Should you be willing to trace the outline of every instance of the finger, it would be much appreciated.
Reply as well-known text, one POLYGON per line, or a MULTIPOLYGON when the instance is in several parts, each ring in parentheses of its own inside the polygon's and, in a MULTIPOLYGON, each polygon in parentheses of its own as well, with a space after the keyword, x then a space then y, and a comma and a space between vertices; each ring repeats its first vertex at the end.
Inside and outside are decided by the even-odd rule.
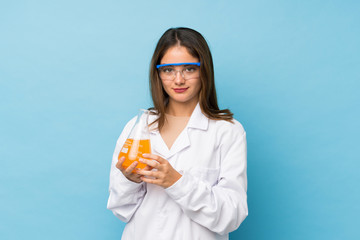
POLYGON ((128 175, 130 175, 134 170, 138 164, 137 160, 136 162, 135 160, 129 167, 125 169, 125 173, 128 175))
POLYGON ((146 165, 144 169, 144 170, 149 171, 153 169, 154 168, 148 165, 146 165))
POLYGON ((153 168, 158 168, 160 165, 160 163, 155 160, 151 160, 140 158, 139 161, 147 165, 148 166, 149 166, 153 168))
POLYGON ((161 182, 159 180, 155 179, 153 179, 142 176, 142 177, 139 178, 144 182, 153 184, 160 185, 161 182))
POLYGON ((144 176, 149 177, 159 178, 160 175, 159 172, 155 171, 137 170, 137 174, 144 176))
POLYGON ((125 157, 121 157, 120 159, 119 157, 117 164, 116 162, 116 167, 121 170, 125 170, 124 169, 122 166, 123 162, 125 161, 125 157))
POLYGON ((144 153, 143 156, 144 157, 146 158, 155 160, 159 162, 159 163, 163 163, 167 161, 166 160, 157 155, 149 153, 144 153))

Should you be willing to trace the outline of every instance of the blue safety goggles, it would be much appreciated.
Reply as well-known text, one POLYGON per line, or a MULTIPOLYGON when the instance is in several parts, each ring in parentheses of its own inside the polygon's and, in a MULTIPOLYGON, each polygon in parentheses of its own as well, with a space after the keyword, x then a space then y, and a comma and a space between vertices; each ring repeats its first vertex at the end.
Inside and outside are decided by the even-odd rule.
POLYGON ((172 66, 187 65, 193 65, 200 66, 200 62, 193 62, 191 63, 174 63, 164 64, 156 65, 156 67, 157 69, 161 67, 168 66, 172 66))

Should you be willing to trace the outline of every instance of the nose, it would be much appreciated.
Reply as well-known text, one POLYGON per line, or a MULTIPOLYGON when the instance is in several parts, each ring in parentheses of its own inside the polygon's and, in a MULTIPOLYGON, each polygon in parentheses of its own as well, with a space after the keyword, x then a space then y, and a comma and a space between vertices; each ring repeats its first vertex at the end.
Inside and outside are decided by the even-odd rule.
POLYGON ((174 80, 175 84, 180 85, 185 83, 185 80, 183 74, 182 76, 182 71, 177 71, 175 74, 175 78, 174 80))

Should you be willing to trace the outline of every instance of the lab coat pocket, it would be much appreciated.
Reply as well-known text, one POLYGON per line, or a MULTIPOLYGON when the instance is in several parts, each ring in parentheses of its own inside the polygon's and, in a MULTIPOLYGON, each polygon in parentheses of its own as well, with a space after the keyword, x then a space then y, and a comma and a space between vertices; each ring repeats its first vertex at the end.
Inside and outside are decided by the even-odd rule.
POLYGON ((220 170, 219 168, 198 168, 190 170, 191 174, 193 174, 194 177, 198 178, 203 181, 213 186, 217 184, 220 170))

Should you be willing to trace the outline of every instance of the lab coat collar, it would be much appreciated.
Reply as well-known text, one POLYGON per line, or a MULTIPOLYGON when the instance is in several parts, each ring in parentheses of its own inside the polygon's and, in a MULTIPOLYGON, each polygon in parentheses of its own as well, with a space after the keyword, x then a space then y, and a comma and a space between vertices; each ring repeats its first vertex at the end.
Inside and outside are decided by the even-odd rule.
POLYGON ((203 130, 207 130, 208 127, 209 119, 202 113, 201 108, 199 103, 198 102, 189 120, 187 127, 190 128, 195 128, 203 130))
MULTIPOLYGON (((152 146, 155 151, 166 159, 170 158, 170 157, 188 147, 191 143, 188 135, 188 131, 190 128, 203 130, 207 130, 209 122, 209 120, 202 112, 200 106, 198 102, 191 116, 187 125, 177 138, 170 150, 163 140, 157 128, 157 124, 155 124, 151 128, 156 130, 151 130, 151 134, 154 134, 153 138, 155 142, 152 146)), ((153 115, 150 119, 150 122, 154 121, 157 117, 153 115)))
MULTIPOLYGON (((207 130, 209 122, 209 119, 202 113, 201 108, 199 103, 198 102, 192 114, 186 127, 187 128, 192 128, 204 130, 207 130)), ((159 133, 158 128, 158 124, 156 123, 150 127, 150 132, 154 134, 159 133)), ((159 117, 156 115, 150 115, 149 119, 149 123, 153 122, 159 117)))

